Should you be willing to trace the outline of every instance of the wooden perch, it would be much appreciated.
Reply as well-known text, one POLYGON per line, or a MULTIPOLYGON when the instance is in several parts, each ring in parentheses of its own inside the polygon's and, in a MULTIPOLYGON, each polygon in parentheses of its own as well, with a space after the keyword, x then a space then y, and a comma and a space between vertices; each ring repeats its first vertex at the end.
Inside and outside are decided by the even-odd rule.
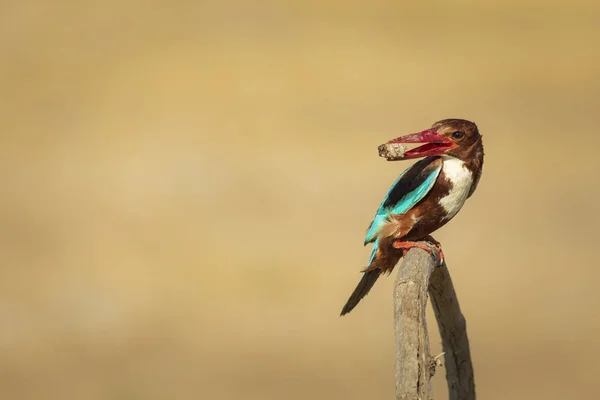
POLYGON ((431 297, 434 311, 442 339, 446 370, 446 376, 450 400, 475 400, 474 380, 465 320, 461 312, 449 273, 445 263, 439 266, 439 257, 434 249, 434 256, 419 248, 411 248, 399 265, 394 292, 394 305, 396 348, 396 400, 429 400, 433 398, 430 381, 439 362, 437 357, 432 358, 429 351, 429 339, 426 323, 426 307, 428 292, 431 297))

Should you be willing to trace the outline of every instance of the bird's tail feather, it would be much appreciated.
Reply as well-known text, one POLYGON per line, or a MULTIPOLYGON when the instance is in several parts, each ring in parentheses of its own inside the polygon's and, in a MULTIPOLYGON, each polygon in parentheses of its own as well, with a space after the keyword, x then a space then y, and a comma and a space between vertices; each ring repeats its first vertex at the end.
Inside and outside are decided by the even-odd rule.
POLYGON ((381 274, 381 270, 377 269, 365 271, 362 278, 360 281, 343 308, 341 314, 342 316, 352 311, 362 298, 367 295, 381 274))
POLYGON ((400 258, 402 253, 398 251, 392 251, 391 247, 388 242, 391 241, 391 237, 381 242, 377 239, 374 243, 368 265, 364 272, 363 276, 342 310, 341 315, 345 315, 354 309, 361 299, 367 295, 381 274, 385 272, 390 273, 400 258), (386 248, 388 251, 381 251, 386 248))

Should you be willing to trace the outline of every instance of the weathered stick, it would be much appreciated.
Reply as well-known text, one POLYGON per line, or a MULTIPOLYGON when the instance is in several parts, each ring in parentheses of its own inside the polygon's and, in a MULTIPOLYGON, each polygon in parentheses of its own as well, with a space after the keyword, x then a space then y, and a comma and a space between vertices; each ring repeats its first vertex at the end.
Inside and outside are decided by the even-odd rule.
POLYGON ((466 328, 466 321, 461 311, 447 266, 444 262, 440 267, 435 269, 430 280, 429 292, 435 316, 437 321, 441 336, 445 360, 446 376, 450 400, 476 400, 473 368, 471 360, 469 344, 466 328))
POLYGON ((435 372, 438 358, 432 358, 429 353, 429 339, 426 323, 425 311, 429 291, 441 334, 447 371, 446 375, 451 400, 475 400, 473 373, 465 322, 460 310, 448 271, 445 265, 435 268, 439 263, 438 255, 432 256, 422 249, 414 248, 407 253, 398 269, 394 293, 394 304, 396 347, 396 400, 429 400, 433 398, 430 381, 435 372))
POLYGON ((430 380, 433 371, 430 370, 431 358, 429 352, 429 339, 427 330, 425 313, 427 298, 427 292, 431 275, 436 265, 436 261, 424 250, 413 248, 407 253, 398 269, 394 292, 394 305, 396 348, 396 400, 428 400, 432 398, 430 380))

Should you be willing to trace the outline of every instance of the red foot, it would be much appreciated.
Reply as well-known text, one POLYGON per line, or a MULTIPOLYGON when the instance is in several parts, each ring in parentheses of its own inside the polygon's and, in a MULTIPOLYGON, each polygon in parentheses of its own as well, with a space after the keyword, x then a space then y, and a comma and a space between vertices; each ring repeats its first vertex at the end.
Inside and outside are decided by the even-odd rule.
MULTIPOLYGON (((426 251, 430 254, 432 254, 432 250, 430 246, 422 242, 406 241, 392 241, 392 246, 397 249, 403 249, 403 256, 406 255, 407 251, 411 248, 415 247, 420 248, 426 251)), ((434 246, 435 246, 439 254, 440 264, 444 262, 444 256, 443 252, 441 248, 441 244, 434 239, 430 236, 423 238, 429 242, 434 246)))
POLYGON ((436 240, 430 235, 429 235, 425 237, 425 239, 434 245, 438 251, 440 259, 440 264, 442 264, 444 262, 445 258, 444 254, 442 250, 441 243, 436 240))

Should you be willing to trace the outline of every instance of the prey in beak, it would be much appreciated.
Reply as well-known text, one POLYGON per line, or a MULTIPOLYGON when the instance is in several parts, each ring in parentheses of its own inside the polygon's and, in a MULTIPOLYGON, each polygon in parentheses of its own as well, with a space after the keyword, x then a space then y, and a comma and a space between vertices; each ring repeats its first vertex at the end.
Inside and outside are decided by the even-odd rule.
POLYGON ((457 144, 446 136, 441 134, 435 129, 428 129, 421 132, 407 135, 393 139, 378 147, 379 155, 386 158, 389 161, 412 159, 430 156, 442 155, 448 150, 457 146, 457 144), (404 144, 411 144, 414 143, 425 143, 422 145, 407 151, 404 144))

